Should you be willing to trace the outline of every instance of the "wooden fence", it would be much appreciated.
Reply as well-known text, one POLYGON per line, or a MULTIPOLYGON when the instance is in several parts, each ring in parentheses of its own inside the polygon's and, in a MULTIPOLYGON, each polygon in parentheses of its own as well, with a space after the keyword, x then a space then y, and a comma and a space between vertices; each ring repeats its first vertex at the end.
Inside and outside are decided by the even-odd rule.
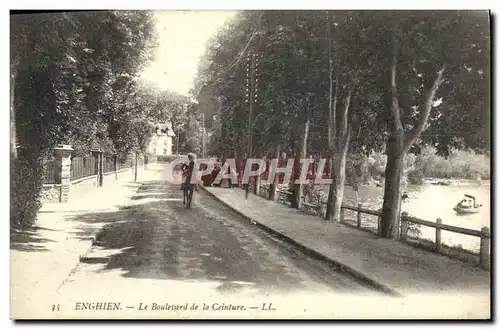
POLYGON ((115 157, 103 157, 103 161, 102 163, 103 169, 103 173, 115 172, 115 157))
POLYGON ((88 156, 86 157, 76 157, 71 160, 71 166, 70 177, 71 181, 82 178, 91 176, 96 175, 95 167, 97 162, 93 156, 88 156))
MULTIPOLYGON (((436 219, 436 222, 429 221, 406 215, 400 216, 399 239, 405 243, 408 239, 409 224, 414 223, 433 228, 435 229, 434 251, 440 254, 443 246, 441 236, 442 230, 480 238, 479 263, 482 267, 486 268, 490 267, 489 261, 490 257, 490 243, 491 235, 488 227, 483 227, 480 231, 466 228, 443 224, 441 219, 436 219)), ((344 211, 347 210, 353 211, 357 213, 356 219, 357 217, 356 228, 362 228, 362 214, 366 214, 377 217, 377 232, 379 236, 381 232, 381 221, 382 217, 380 212, 368 209, 363 209, 360 203, 357 207, 346 205, 342 205, 340 219, 342 223, 345 219, 344 211)))
MULTIPOLYGON (((130 156, 124 159, 119 160, 119 159, 113 156, 109 156, 111 157, 103 157, 102 165, 103 167, 103 173, 108 173, 121 170, 124 169, 132 168, 134 163, 133 156, 130 156)), ((142 157, 138 157, 138 165, 142 165, 143 161, 142 157)))
POLYGON ((60 169, 57 162, 53 159, 44 162, 43 166, 44 170, 43 178, 44 184, 60 184, 61 180, 60 173, 60 169))
MULTIPOLYGON (((70 177, 71 181, 96 175, 96 160, 94 156, 88 156, 86 157, 78 157, 72 158, 71 163, 70 177)), ((43 166, 44 168, 44 184, 60 184, 61 180, 60 173, 60 169, 57 162, 53 159, 44 162, 43 166)), ((107 173, 115 171, 115 161, 114 157, 103 157, 103 173, 107 173)), ((116 161, 116 171, 133 167, 133 158, 131 156, 121 161, 116 161)), ((142 163, 142 159, 139 159, 139 163, 142 163)))
POLYGON ((409 216, 401 216, 401 231, 400 238, 403 242, 407 240, 409 223, 415 223, 434 228, 435 230, 435 239, 434 248, 436 252, 440 252, 442 247, 441 234, 442 230, 480 238, 480 249, 479 251, 480 265, 486 268, 490 267, 489 261, 490 259, 490 245, 491 235, 488 227, 482 227, 480 231, 476 230, 453 226, 452 225, 442 224, 442 220, 438 218, 435 223, 433 222, 424 220, 409 216))
MULTIPOLYGON (((441 219, 438 218, 435 222, 424 220, 406 215, 402 215, 400 224, 399 239, 405 243, 408 239, 409 224, 412 223, 423 225, 435 229, 434 251, 438 253, 442 252, 442 247, 441 230, 457 233, 480 238, 479 264, 484 268, 490 269, 490 243, 491 235, 488 227, 484 227, 480 230, 475 230, 443 224, 441 219)), ((362 214, 364 214, 377 217, 376 233, 380 236, 381 230, 381 221, 382 217, 380 212, 374 210, 362 208, 360 203, 357 207, 343 204, 341 207, 340 222, 345 224, 345 210, 356 212, 356 223, 355 227, 359 229, 363 229, 362 214)), ((318 198, 312 202, 308 202, 302 201, 301 205, 305 210, 312 211, 318 215, 323 217, 326 203, 318 198)), ((277 201, 288 205, 288 198, 293 194, 289 191, 281 189, 277 189, 277 201)), ((269 186, 265 185, 260 187, 261 191, 261 196, 267 197, 269 190, 269 186)))
POLYGON ((116 166, 117 164, 117 171, 127 168, 132 168, 133 166, 133 161, 132 157, 129 157, 125 159, 121 161, 119 161, 117 160, 116 166))

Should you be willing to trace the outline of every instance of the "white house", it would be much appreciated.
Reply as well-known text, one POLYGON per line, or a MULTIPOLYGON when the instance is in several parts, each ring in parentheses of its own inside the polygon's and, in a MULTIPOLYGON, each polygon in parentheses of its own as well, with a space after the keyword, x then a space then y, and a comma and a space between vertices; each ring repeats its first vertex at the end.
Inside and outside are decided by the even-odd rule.
POLYGON ((171 123, 158 123, 153 126, 153 134, 150 141, 149 148, 149 153, 155 155, 171 155, 172 153, 173 137, 175 137, 172 127, 171 123))

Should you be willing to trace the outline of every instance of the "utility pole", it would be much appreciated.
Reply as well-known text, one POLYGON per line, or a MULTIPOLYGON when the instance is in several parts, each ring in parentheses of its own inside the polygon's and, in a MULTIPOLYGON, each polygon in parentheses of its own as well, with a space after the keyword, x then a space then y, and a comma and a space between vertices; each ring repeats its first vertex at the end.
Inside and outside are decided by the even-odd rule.
POLYGON ((179 153, 178 151, 179 145, 179 129, 177 129, 177 134, 176 138, 177 136, 176 141, 177 139, 176 144, 176 155, 180 154, 179 153))
MULTIPOLYGON (((247 91, 246 95, 247 99, 246 100, 249 104, 249 110, 248 133, 248 138, 247 161, 248 166, 248 161, 252 156, 252 127, 253 103, 257 103, 257 91, 256 80, 255 76, 257 63, 258 60, 256 55, 253 51, 247 58, 247 74, 246 84, 247 86, 246 91, 247 91)), ((245 199, 249 198, 248 197, 249 191, 249 182, 247 182, 245 192, 245 199)))
POLYGON ((206 114, 202 113, 202 157, 204 160, 205 156, 205 123, 205 115, 206 114))
POLYGON ((138 153, 140 152, 136 151, 135 152, 135 157, 134 174, 134 181, 137 181, 138 169, 138 153))

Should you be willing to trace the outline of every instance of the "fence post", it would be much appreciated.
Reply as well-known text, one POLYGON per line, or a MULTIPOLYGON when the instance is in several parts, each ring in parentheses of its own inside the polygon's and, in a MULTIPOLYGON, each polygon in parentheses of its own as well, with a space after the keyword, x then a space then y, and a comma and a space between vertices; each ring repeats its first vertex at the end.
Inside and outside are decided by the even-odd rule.
POLYGON ((101 151, 99 155, 99 186, 102 187, 103 185, 103 168, 104 170, 103 161, 103 152, 101 151))
POLYGON ((489 269, 490 267, 490 232, 488 227, 482 227, 481 230, 480 251, 480 265, 485 269, 489 269))
POLYGON ((114 155, 113 156, 113 163, 115 175, 115 180, 119 179, 118 178, 117 173, 117 158, 116 154, 114 155))
POLYGON ((357 228, 360 228, 361 226, 361 207, 362 207, 361 203, 358 203, 357 221, 357 228))
POLYGON ((129 167, 131 170, 132 175, 134 175, 134 159, 133 154, 130 154, 128 157, 127 162, 129 162, 129 167))
POLYGON ((318 214, 321 219, 323 215, 323 205, 321 195, 318 194, 317 198, 318 208, 318 214))
POLYGON ((384 209, 379 209, 378 212, 379 214, 377 220, 378 218, 377 223, 377 233, 379 237, 382 235, 382 231, 381 227, 382 221, 382 210, 384 209))
POLYGON ((70 194, 71 178, 71 159, 70 157, 73 150, 70 145, 60 145, 54 149, 54 153, 56 168, 60 170, 60 191, 59 202, 68 202, 70 194))
POLYGON ((409 222, 407 219, 407 217, 408 213, 404 212, 402 212, 401 217, 401 227, 400 240, 402 241, 406 241, 409 227, 409 222))
POLYGON ((255 180, 254 193, 256 195, 260 195, 261 176, 262 175, 257 175, 259 176, 255 176, 255 180))
POLYGON ((341 205, 340 216, 340 223, 343 223, 344 221, 345 211, 345 207, 344 209, 341 205))
MULTIPOLYGON (((435 236, 436 241, 435 242, 435 251, 438 252, 441 250, 441 229, 440 227, 436 227, 435 236)), ((436 221, 436 224, 440 225, 441 223, 442 225, 442 221, 439 217, 436 221)))
POLYGON ((103 164, 102 155, 102 150, 99 148, 93 148, 92 147, 91 152, 95 159, 95 175, 97 175, 97 187, 101 187, 103 184, 103 177, 102 168, 103 164))

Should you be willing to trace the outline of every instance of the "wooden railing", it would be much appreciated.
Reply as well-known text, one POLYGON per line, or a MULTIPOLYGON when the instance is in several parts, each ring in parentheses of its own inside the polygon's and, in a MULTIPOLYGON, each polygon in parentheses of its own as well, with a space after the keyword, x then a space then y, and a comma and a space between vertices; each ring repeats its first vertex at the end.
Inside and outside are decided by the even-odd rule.
POLYGON ((103 157, 103 164, 102 162, 103 169, 103 173, 108 173, 116 171, 116 161, 114 157, 103 157))
POLYGON ((133 160, 132 156, 131 156, 126 159, 121 161, 117 161, 116 164, 116 169, 117 171, 128 168, 133 168, 133 160))
POLYGON ((96 175, 96 167, 95 158, 92 156, 85 157, 76 157, 72 159, 71 164, 70 176, 72 181, 78 179, 91 176, 96 175))
MULTIPOLYGON (((434 252, 441 252, 442 246, 441 231, 443 230, 456 233, 480 238, 479 263, 483 268, 490 269, 490 243, 491 235, 488 227, 482 227, 481 231, 444 224, 440 218, 433 222, 405 215, 401 215, 401 221, 399 239, 404 242, 408 240, 409 223, 413 223, 435 228, 435 233, 434 252)), ((377 235, 381 236, 381 212, 369 209, 362 208, 360 203, 357 207, 343 204, 341 207, 340 222, 345 224, 345 210, 356 212, 356 228, 362 229, 362 214, 364 214, 377 217, 377 235)), ((308 203, 302 200, 301 207, 308 209, 313 209, 318 215, 322 216, 323 212, 323 207, 327 203, 318 199, 316 203, 308 203)), ((290 191, 277 189, 277 201, 286 204, 287 197, 292 194, 290 191)), ((262 185, 260 189, 268 193, 270 186, 262 185)))
POLYGON ((488 227, 482 227, 480 231, 476 230, 453 226, 452 225, 442 224, 442 220, 438 218, 435 223, 433 222, 424 220, 409 216, 401 216, 401 232, 400 239, 406 242, 409 225, 409 223, 414 223, 435 228, 435 241, 434 248, 436 252, 440 252, 442 247, 441 236, 441 232, 442 230, 480 238, 480 249, 479 251, 480 265, 486 269, 490 269, 490 243, 491 235, 488 227))
MULTIPOLYGON (((400 217, 401 221, 399 239, 404 242, 408 240, 409 223, 419 224, 425 226, 435 228, 435 235, 434 250, 439 253, 443 247, 441 236, 441 231, 443 230, 456 233, 480 238, 479 264, 486 269, 490 267, 489 261, 490 257, 490 243, 491 235, 488 227, 482 227, 481 231, 466 228, 443 224, 441 219, 437 218, 436 222, 433 222, 406 215, 404 214, 400 217)), ((379 236, 381 232, 381 221, 382 217, 380 212, 368 209, 361 208, 361 203, 357 207, 342 205, 341 218, 341 222, 344 221, 344 209, 358 212, 357 213, 357 228, 361 228, 361 214, 367 214, 375 216, 378 218, 377 232, 379 236)))

